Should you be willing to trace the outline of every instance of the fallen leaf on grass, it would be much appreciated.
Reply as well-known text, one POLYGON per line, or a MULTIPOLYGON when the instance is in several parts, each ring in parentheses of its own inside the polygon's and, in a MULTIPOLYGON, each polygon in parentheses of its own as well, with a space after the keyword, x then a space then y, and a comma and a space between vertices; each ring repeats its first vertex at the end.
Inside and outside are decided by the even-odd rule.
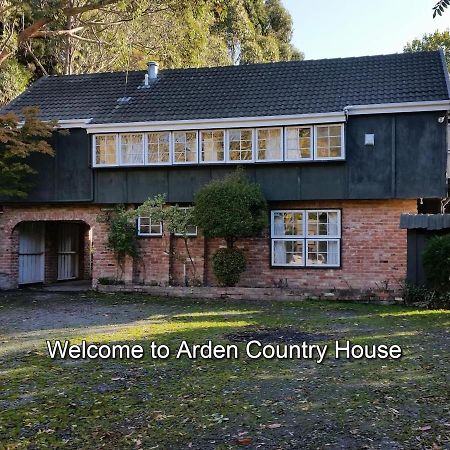
POLYGON ((430 426, 423 426, 425 427, 421 427, 417 430, 422 431, 427 431, 431 430, 432 427, 430 426))
POLYGON ((237 443, 240 445, 251 445, 253 443, 253 439, 249 437, 245 437, 247 438, 241 438, 237 439, 237 443))
POLYGON ((272 423, 274 424, 270 424, 266 425, 267 428, 272 429, 280 428, 281 426, 281 424, 279 423, 272 423))

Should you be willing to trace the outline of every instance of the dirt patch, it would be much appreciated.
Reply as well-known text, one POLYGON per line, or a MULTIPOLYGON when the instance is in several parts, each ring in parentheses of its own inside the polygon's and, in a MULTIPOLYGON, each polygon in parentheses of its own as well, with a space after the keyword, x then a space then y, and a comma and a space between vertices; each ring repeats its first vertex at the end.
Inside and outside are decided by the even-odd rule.
POLYGON ((281 342, 286 343, 291 343, 307 341, 309 342, 314 341, 325 341, 337 339, 337 337, 329 334, 309 332, 300 331, 294 328, 288 327, 282 328, 254 328, 241 331, 242 332, 226 334, 225 337, 232 342, 247 342, 251 340, 257 340, 264 344, 281 342))

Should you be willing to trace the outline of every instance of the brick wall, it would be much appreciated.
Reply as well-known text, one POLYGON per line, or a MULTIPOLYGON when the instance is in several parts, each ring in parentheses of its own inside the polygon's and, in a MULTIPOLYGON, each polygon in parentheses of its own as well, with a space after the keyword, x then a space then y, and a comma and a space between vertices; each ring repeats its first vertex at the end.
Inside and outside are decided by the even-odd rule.
MULTIPOLYGON (((294 288, 331 290, 395 288, 406 277, 407 246, 406 231, 399 229, 400 213, 416 212, 416 200, 337 201, 287 202, 271 206, 272 208, 289 209, 342 208, 342 248, 341 269, 270 268, 270 240, 268 234, 261 238, 239 240, 236 245, 245 252, 247 259, 247 271, 241 276, 240 286, 257 287, 272 287, 281 284, 294 288)), ((46 221, 71 220, 84 223, 91 229, 93 252, 93 275, 94 285, 99 277, 115 278, 119 276, 128 282, 162 285, 172 284, 183 285, 185 272, 189 279, 193 280, 193 272, 184 247, 183 239, 178 237, 143 237, 138 239, 142 257, 134 261, 128 259, 122 268, 118 267, 114 257, 106 246, 107 225, 97 222, 97 216, 103 212, 100 205, 72 205, 58 206, 41 205, 21 207, 4 207, 4 213, 0 215, 0 288, 16 287, 18 276, 18 224, 23 221, 46 221)), ((211 257, 224 242, 219 239, 205 239, 201 236, 189 239, 189 247, 196 266, 196 275, 200 282, 210 285, 217 285, 212 269, 211 257)), ((86 251, 88 247, 86 243, 82 274, 89 276, 89 259, 86 251)))
MULTIPOLYGON (((270 268, 270 240, 268 232, 263 238, 239 240, 236 245, 244 251, 247 261, 247 271, 241 276, 240 287, 269 287, 281 284, 296 288, 328 290, 367 289, 378 289, 386 287, 397 289, 406 276, 407 254, 407 231, 399 229, 400 213, 416 212, 416 200, 398 200, 380 201, 334 201, 288 202, 270 206, 274 209, 299 209, 342 208, 341 269, 289 268, 270 268)), ((220 240, 210 240, 209 245, 207 271, 207 278, 212 285, 216 284, 212 268, 211 256, 224 242, 220 240)))

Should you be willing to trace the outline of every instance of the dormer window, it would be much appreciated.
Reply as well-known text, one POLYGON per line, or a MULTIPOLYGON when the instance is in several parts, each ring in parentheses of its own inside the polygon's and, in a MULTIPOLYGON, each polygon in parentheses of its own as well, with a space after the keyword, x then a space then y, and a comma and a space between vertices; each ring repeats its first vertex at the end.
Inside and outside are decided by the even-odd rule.
POLYGON ((93 167, 110 166, 148 166, 212 164, 266 163, 345 160, 344 124, 334 124, 277 126, 256 128, 241 128, 165 131, 153 130, 153 127, 148 131, 111 134, 96 134, 93 139, 93 167))
POLYGON ((170 132, 155 132, 147 134, 147 164, 170 164, 171 160, 170 159, 170 132))
POLYGON ((94 160, 96 165, 109 166, 118 165, 117 154, 117 134, 105 134, 103 135, 97 135, 94 140, 95 156, 94 160))
POLYGON ((173 133, 174 149, 174 163, 178 164, 195 163, 198 161, 197 155, 197 131, 177 131, 173 133))
POLYGON ((278 161, 282 160, 283 154, 282 128, 262 128, 257 130, 257 161, 278 161))
POLYGON ((225 150, 224 152, 225 144, 225 130, 207 130, 201 132, 201 143, 200 162, 225 162, 225 150))
POLYGON ((143 140, 143 134, 130 134, 122 134, 120 137, 120 158, 121 164, 126 165, 141 165, 144 163, 143 140))
POLYGON ((253 129, 232 129, 228 131, 228 161, 233 162, 249 162, 253 161, 253 129))

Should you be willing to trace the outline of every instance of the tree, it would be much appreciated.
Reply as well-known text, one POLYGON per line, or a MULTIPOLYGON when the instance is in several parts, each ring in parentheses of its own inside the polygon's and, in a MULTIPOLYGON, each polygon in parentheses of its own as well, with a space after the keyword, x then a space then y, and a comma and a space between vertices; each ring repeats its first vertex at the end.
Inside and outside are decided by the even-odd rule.
POLYGON ((450 0, 441 0, 437 2, 433 8, 433 18, 435 18, 437 14, 440 16, 441 16, 444 11, 450 4, 450 0))
POLYGON ((404 48, 404 52, 410 52, 427 51, 443 49, 447 64, 450 68, 450 31, 446 30, 441 32, 437 30, 433 33, 423 35, 422 39, 415 39, 407 44, 404 48))
POLYGON ((258 184, 250 182, 243 172, 239 170, 223 179, 213 181, 199 190, 195 197, 195 204, 193 217, 195 222, 202 230, 205 236, 211 238, 221 237, 225 240, 227 248, 218 250, 213 257, 213 268, 219 283, 227 286, 234 285, 238 282, 240 273, 245 270, 245 258, 242 252, 234 247, 236 240, 245 237, 253 237, 259 235, 267 225, 267 204, 258 184))
MULTIPOLYGON (((25 74, 30 74, 34 80, 42 75, 88 73, 107 71, 145 69, 148 60, 158 60, 162 68, 197 67, 296 59, 300 59, 304 56, 291 45, 292 19, 279 0, 150 0, 40 0, 38 4, 35 0, 0 0, 0 66, 2 73, 12 59, 18 63, 25 74)), ((21 92, 23 86, 22 82, 9 84, 9 89, 0 84, 0 104, 21 92)))
POLYGON ((22 122, 16 114, 8 113, 0 116, 0 196, 5 197, 26 197, 32 185, 27 179, 29 175, 36 172, 27 164, 27 158, 34 153, 53 155, 53 150, 47 139, 51 137, 54 130, 57 124, 55 121, 46 122, 40 121, 38 117, 39 109, 34 107, 23 108, 22 115, 22 122))

